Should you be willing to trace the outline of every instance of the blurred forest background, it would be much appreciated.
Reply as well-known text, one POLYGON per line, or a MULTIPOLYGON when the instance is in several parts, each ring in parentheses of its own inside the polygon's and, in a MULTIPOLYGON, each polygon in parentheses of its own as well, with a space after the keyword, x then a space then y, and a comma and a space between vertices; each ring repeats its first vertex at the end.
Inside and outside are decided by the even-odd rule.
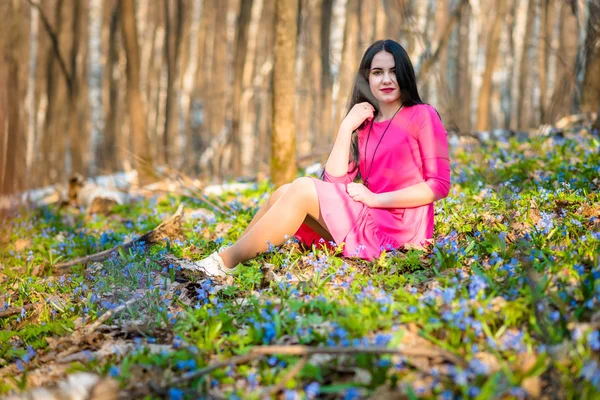
POLYGON ((8 194, 65 181, 75 172, 89 177, 137 169, 141 183, 151 181, 154 169, 166 166, 206 181, 265 175, 270 171, 271 142, 275 137, 295 149, 285 162, 300 166, 325 159, 344 114, 359 59, 369 44, 384 37, 399 41, 407 50, 415 67, 423 100, 437 107, 448 130, 462 134, 493 129, 530 130, 574 113, 597 112, 600 105, 600 0, 0 0, 0 53, 0 194, 8 194), (293 113, 287 113, 288 129, 276 130, 275 108, 291 101, 293 113), (276 56, 277 37, 285 29, 295 32, 285 51, 276 56), (292 93, 283 88, 277 96, 277 82, 284 82, 292 93), (276 27, 277 14, 285 14, 284 23, 276 27), (292 71, 279 65, 294 59, 292 71))

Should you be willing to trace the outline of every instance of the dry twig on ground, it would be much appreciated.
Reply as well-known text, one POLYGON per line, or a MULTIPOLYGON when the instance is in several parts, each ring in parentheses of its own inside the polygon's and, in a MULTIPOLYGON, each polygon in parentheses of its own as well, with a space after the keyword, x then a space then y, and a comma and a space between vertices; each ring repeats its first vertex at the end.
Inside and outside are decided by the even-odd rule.
POLYGON ((92 262, 100 262, 109 258, 113 252, 118 251, 119 248, 126 250, 141 242, 148 244, 158 243, 166 238, 172 240, 176 238, 181 238, 181 222, 183 215, 184 205, 180 204, 177 210, 172 216, 150 231, 146 233, 137 239, 114 247, 104 251, 55 265, 53 268, 56 274, 63 274, 68 272, 69 268, 78 264, 88 264, 92 262))

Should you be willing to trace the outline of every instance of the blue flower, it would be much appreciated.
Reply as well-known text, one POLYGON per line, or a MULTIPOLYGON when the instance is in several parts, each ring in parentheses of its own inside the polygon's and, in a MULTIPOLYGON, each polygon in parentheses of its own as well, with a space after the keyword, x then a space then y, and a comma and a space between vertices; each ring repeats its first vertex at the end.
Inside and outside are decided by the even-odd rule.
POLYGON ((116 366, 111 366, 109 370, 109 375, 112 377, 118 377, 120 374, 120 367, 116 366))
POLYGON ((592 349, 592 350, 596 351, 600 351, 600 331, 596 330, 589 333, 588 332, 587 339, 588 343, 592 349))
POLYGON ((183 392, 181 389, 175 388, 170 388, 168 393, 169 395, 169 399, 172 400, 183 400, 183 392))
POLYGON ((350 388, 345 391, 343 399, 346 400, 350 400, 359 399, 360 397, 360 393, 358 389, 356 388, 350 388))
POLYGON ((305 393, 307 398, 309 399, 313 399, 317 397, 319 395, 320 391, 320 384, 317 382, 313 382, 311 383, 305 387, 305 393))
POLYGON ((471 299, 472 299, 476 298, 479 294, 480 292, 484 292, 487 286, 487 283, 485 279, 478 275, 472 275, 468 287, 469 294, 471 299))
POLYGON ((489 369, 484 363, 479 360, 475 358, 469 362, 469 369, 476 375, 485 375, 488 373, 489 369))
POLYGON ((443 291, 442 296, 443 301, 445 304, 449 304, 454 300, 456 293, 456 289, 454 288, 447 288, 443 291))

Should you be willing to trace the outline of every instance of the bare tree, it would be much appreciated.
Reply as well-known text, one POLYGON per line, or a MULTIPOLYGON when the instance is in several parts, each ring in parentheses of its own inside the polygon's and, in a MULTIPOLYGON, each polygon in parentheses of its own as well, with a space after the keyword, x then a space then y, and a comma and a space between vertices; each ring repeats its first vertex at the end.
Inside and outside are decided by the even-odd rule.
POLYGON ((175 3, 175 10, 170 6, 171 0, 163 0, 164 7, 165 29, 165 47, 164 45, 166 63, 167 79, 165 113, 163 143, 164 161, 168 164, 172 161, 170 157, 178 152, 176 148, 177 140, 175 131, 177 120, 177 115, 174 115, 177 109, 176 104, 175 84, 179 68, 178 62, 180 54, 182 36, 184 7, 183 0, 177 0, 175 3))
POLYGON ((271 143, 271 179, 275 186, 278 187, 294 179, 297 174, 295 148, 295 115, 294 111, 295 85, 295 66, 297 39, 297 27, 298 5, 297 0, 276 0, 275 43, 275 53, 273 83, 273 112, 272 123, 273 127, 271 143))
POLYGON ((486 64, 482 80, 478 102, 477 121, 476 130, 485 130, 489 128, 489 108, 492 89, 492 75, 494 71, 498 52, 499 38, 503 20, 506 9, 506 0, 498 0, 496 13, 487 43, 486 60, 486 64))
POLYGON ((133 139, 133 154, 136 168, 138 172, 139 182, 142 185, 152 181, 153 171, 152 161, 147 134, 145 114, 145 108, 142 99, 142 95, 140 91, 140 59, 135 14, 135 4, 134 0, 123 0, 119 3, 120 9, 120 22, 127 61, 127 106, 129 114, 131 130, 133 139))
POLYGON ((573 103, 573 93, 575 88, 576 76, 576 68, 578 41, 578 25, 577 21, 576 10, 571 2, 562 2, 560 5, 559 32, 559 39, 558 50, 556 60, 556 80, 548 107, 547 115, 549 121, 555 121, 562 116, 570 114, 573 103))
MULTIPOLYGON (((358 0, 348 0, 346 11, 346 23, 344 33, 344 38, 342 54, 342 59, 340 71, 340 78, 338 99, 338 103, 336 109, 336 125, 339 124, 345 115, 348 97, 349 97, 353 82, 352 81, 358 67, 358 48, 359 9, 358 0)), ((333 136, 337 132, 331 132, 333 136)))
POLYGON ((237 34, 235 48, 233 89, 232 110, 232 129, 230 142, 232 147, 232 173, 239 176, 243 173, 242 168, 242 152, 241 129, 240 121, 241 117, 242 95, 244 83, 244 70, 246 66, 246 56, 248 45, 248 36, 252 12, 253 0, 241 0, 240 9, 237 27, 237 34))
POLYGON ((587 112, 596 112, 600 106, 600 0, 590 0, 589 5, 589 14, 586 31, 585 48, 585 65, 583 87, 582 111, 587 112))
POLYGON ((321 33, 320 37, 321 55, 321 101, 322 111, 321 118, 320 137, 333 137, 332 126, 332 109, 333 105, 332 100, 333 80, 331 72, 331 66, 330 57, 331 47, 330 40, 333 5, 333 0, 323 0, 321 14, 321 33))
POLYGON ((525 28, 525 32, 522 44, 522 49, 519 70, 519 80, 517 102, 517 116, 518 126, 522 128, 527 126, 525 120, 526 114, 524 108, 527 93, 528 71, 529 52, 531 41, 532 32, 535 13, 535 0, 528 0, 527 13, 525 28))
POLYGON ((547 94, 549 48, 551 24, 550 17, 551 0, 541 0, 539 4, 540 10, 539 14, 540 28, 538 50, 539 85, 540 101, 540 123, 547 123, 547 94))

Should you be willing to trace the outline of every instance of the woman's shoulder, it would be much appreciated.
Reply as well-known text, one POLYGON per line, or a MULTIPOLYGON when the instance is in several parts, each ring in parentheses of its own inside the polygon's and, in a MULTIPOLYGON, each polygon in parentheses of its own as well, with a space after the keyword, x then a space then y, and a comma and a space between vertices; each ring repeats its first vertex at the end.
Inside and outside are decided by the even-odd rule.
POLYGON ((420 117, 429 117, 433 115, 438 116, 438 113, 436 109, 432 105, 425 103, 419 103, 421 104, 416 104, 410 107, 410 108, 413 112, 413 116, 420 117))
POLYGON ((408 108, 412 111, 412 115, 410 117, 410 125, 413 129, 417 129, 424 124, 428 124, 433 123, 440 119, 439 115, 437 111, 432 105, 424 103, 416 104, 408 108))

